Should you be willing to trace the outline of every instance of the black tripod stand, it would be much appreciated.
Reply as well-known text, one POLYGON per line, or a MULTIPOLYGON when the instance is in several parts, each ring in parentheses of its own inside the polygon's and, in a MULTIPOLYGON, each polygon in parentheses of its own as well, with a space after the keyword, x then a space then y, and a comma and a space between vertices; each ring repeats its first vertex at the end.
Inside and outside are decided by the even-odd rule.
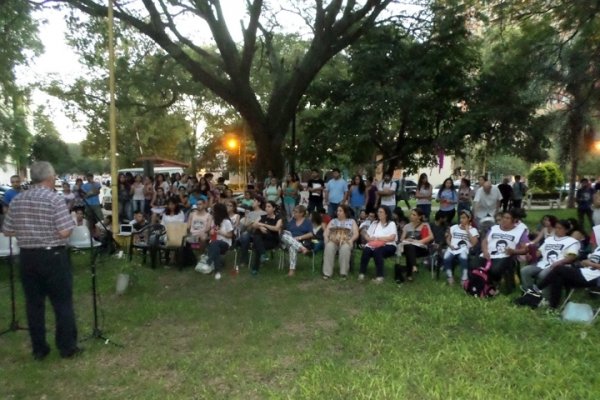
MULTIPOLYGON (((104 335, 99 326, 98 317, 98 299, 97 290, 96 267, 96 260, 99 253, 98 248, 99 247, 94 240, 91 230, 90 229, 89 242, 89 248, 91 257, 90 260, 90 266, 92 289, 93 321, 93 325, 92 332, 87 336, 80 340, 82 341, 86 341, 90 339, 100 339, 106 344, 112 344, 119 347, 123 346, 116 343, 104 335)), ((88 202, 83 195, 82 198, 87 208, 90 212, 87 214, 91 216, 91 226, 95 226, 96 222, 98 218, 88 202)), ((106 226, 100 221, 101 224, 107 233, 109 232, 106 226)), ((110 244, 114 240, 110 234, 110 244)), ((82 249, 86 247, 79 247, 82 249)))
POLYGON ((11 301, 11 321, 9 327, 3 331, 0 332, 0 336, 5 334, 9 332, 14 332, 20 330, 27 330, 27 328, 20 326, 16 317, 15 287, 14 276, 13 260, 13 256, 12 237, 9 236, 9 252, 8 256, 9 276, 10 291, 11 301))

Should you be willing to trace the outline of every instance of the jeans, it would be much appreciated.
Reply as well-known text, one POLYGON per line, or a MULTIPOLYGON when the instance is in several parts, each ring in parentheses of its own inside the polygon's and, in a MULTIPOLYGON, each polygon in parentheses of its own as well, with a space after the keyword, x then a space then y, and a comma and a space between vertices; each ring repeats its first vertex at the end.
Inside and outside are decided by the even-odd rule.
POLYGON ((20 257, 21 263, 21 280, 25 295, 27 317, 30 337, 34 354, 46 354, 49 350, 49 346, 46 340, 45 311, 45 298, 49 298, 54 311, 56 323, 55 334, 55 341, 61 355, 68 355, 77 347, 77 331, 72 296, 73 278, 71 265, 67 251, 64 247, 50 250, 40 249, 21 249, 20 257))
POLYGON ((360 274, 366 274, 368 263, 370 258, 374 259, 376 270, 376 277, 384 277, 384 259, 393 256, 396 252, 396 246, 386 244, 386 245, 375 249, 371 249, 371 248, 367 246, 363 248, 361 259, 360 270, 360 274))
POLYGON ((242 233, 238 239, 238 242, 240 246, 240 265, 248 265, 249 259, 249 251, 250 245, 252 241, 252 236, 250 232, 246 231, 247 232, 242 233))
MULTIPOLYGON (((520 272, 521 282, 521 287, 524 289, 528 289, 532 288, 536 280, 539 282, 543 281, 548 274, 550 273, 551 269, 549 268, 542 269, 535 265, 529 265, 522 268, 520 272)), ((549 290, 544 290, 544 297, 549 298, 550 294, 549 290)))
POLYGON ((229 248, 229 244, 221 240, 211 241, 207 249, 208 259, 208 263, 214 266, 215 272, 219 272, 223 266, 223 260, 221 256, 226 253, 229 248))
POLYGON ((268 234, 264 234, 260 231, 256 231, 252 236, 252 240, 254 245, 254 249, 256 253, 256 257, 254 258, 252 268, 254 271, 258 271, 260 264, 261 260, 261 256, 266 253, 266 251, 276 248, 279 243, 279 240, 274 240, 272 235, 268 234))
POLYGON ((132 200, 132 207, 134 212, 136 211, 140 211, 143 215, 145 212, 145 200, 132 200))
POLYGON ((461 270, 461 279, 463 280, 467 279, 469 266, 468 253, 464 252, 459 254, 454 254, 449 251, 451 250, 446 250, 443 260, 443 266, 446 271, 447 277, 452 277, 452 269, 454 261, 458 259, 461 270))
POLYGON ((332 217, 332 218, 336 218, 337 209, 339 205, 339 203, 331 203, 331 201, 328 205, 327 211, 328 215, 332 217))
POLYGON ((418 204, 417 203, 416 208, 421 210, 423 213, 426 219, 426 221, 429 221, 431 212, 431 204, 418 204))
POLYGON ((460 212, 463 210, 471 211, 471 203, 469 202, 458 202, 457 208, 457 212, 460 216, 460 212))

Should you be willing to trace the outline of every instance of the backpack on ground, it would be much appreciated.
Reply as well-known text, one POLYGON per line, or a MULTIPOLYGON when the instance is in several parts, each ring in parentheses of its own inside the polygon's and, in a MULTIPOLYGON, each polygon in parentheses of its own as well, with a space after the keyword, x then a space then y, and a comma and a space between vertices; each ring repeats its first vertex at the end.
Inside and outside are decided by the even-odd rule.
POLYGON ((488 260, 485 266, 476 268, 469 271, 468 279, 463 283, 463 287, 467 295, 482 298, 494 296, 497 292, 495 287, 489 282, 489 270, 491 267, 491 260, 488 260))

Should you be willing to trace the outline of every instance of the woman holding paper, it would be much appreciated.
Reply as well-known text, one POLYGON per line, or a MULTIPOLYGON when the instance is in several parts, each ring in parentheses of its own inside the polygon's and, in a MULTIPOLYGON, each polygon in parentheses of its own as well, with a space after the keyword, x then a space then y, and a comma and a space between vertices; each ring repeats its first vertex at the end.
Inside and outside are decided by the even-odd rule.
MULTIPOLYGON (((409 220, 411 221, 404 227, 401 238, 401 243, 406 261, 406 275, 408 281, 413 281, 412 273, 416 271, 416 258, 429 255, 428 245, 434 240, 434 237, 431 228, 425 220, 425 214, 421 209, 416 208, 410 211, 409 220)), ((396 283, 403 282, 402 273, 398 265, 396 268, 396 283)))

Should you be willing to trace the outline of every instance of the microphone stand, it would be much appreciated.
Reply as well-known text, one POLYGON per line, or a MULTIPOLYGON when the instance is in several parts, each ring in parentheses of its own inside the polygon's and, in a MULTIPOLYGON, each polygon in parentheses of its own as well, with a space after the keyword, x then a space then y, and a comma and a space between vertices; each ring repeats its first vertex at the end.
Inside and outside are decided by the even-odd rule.
POLYGON ((13 236, 9 236, 9 255, 8 259, 9 271, 10 293, 11 299, 11 322, 8 328, 0 332, 0 336, 10 332, 14 332, 20 330, 29 330, 26 328, 20 326, 18 321, 16 318, 15 285, 14 278, 13 260, 12 237, 13 236))
MULTIPOLYGON (((91 339, 99 339, 105 342, 103 344, 112 344, 118 347, 123 347, 123 346, 113 341, 104 335, 103 331, 100 329, 98 319, 98 312, 96 268, 96 259, 99 252, 95 250, 93 235, 92 235, 90 230, 90 254, 91 252, 90 266, 92 289, 93 320, 93 325, 92 332, 81 340, 82 342, 91 339)), ((85 196, 81 196, 81 190, 80 195, 85 204, 86 208, 90 211, 91 221, 94 227, 98 218, 88 202, 85 196)), ((105 225, 100 221, 105 230, 110 236, 111 240, 114 240, 105 225)))

